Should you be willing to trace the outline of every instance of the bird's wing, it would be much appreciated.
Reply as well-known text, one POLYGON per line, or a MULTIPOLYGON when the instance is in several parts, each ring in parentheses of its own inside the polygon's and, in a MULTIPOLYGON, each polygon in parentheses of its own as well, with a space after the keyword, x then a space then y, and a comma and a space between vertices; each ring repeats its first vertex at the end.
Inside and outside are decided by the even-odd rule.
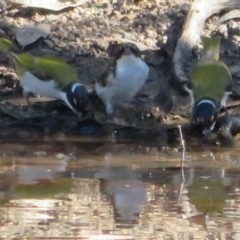
POLYGON ((4 51, 10 51, 15 53, 19 53, 20 51, 20 50, 17 46, 16 44, 15 44, 10 40, 6 38, 0 38, 0 49, 4 51))
POLYGON ((32 56, 32 64, 28 63, 25 66, 31 73, 43 81, 54 80, 59 87, 61 88, 71 83, 77 82, 78 81, 78 77, 76 71, 71 66, 59 59, 51 56, 44 56, 38 57, 32 56))
POLYGON ((229 90, 229 86, 231 86, 231 74, 227 66, 222 62, 214 60, 207 60, 209 61, 204 61, 199 63, 193 70, 192 75, 192 81, 194 96, 195 99, 198 99, 206 97, 210 97, 220 101, 224 95, 224 94, 227 89, 229 90))

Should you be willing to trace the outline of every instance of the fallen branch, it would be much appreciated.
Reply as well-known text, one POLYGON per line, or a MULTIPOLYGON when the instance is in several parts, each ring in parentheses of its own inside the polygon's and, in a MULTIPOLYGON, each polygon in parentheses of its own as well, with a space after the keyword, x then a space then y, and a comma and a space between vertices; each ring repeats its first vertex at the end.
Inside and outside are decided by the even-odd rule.
POLYGON ((183 32, 181 37, 178 41, 175 51, 173 59, 174 68, 176 76, 180 82, 188 81, 188 77, 184 71, 184 67, 186 63, 191 57, 191 53, 192 49, 199 39, 202 33, 206 19, 212 15, 221 11, 221 10, 229 8, 229 9, 240 8, 240 0, 196 0, 192 5, 192 6, 187 17, 183 32))

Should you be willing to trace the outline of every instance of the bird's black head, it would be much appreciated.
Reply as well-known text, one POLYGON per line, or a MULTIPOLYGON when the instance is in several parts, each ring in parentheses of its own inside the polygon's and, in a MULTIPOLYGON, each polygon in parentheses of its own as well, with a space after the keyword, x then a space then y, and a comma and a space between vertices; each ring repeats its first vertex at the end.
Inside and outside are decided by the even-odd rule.
POLYGON ((137 57, 141 57, 141 53, 139 49, 134 43, 127 42, 125 43, 119 44, 118 49, 116 52, 116 59, 118 59, 122 57, 122 56, 129 55, 133 54, 133 55, 137 57))
POLYGON ((195 102, 192 117, 192 122, 194 125, 198 125, 203 130, 203 134, 207 137, 210 131, 213 130, 214 126, 218 116, 220 109, 220 103, 210 98, 203 98, 205 99, 201 99, 195 102))
POLYGON ((86 89, 82 84, 78 83, 74 83, 66 86, 64 90, 66 92, 66 96, 68 101, 72 108, 74 112, 81 112, 85 110, 87 106, 88 102, 88 93, 86 89))

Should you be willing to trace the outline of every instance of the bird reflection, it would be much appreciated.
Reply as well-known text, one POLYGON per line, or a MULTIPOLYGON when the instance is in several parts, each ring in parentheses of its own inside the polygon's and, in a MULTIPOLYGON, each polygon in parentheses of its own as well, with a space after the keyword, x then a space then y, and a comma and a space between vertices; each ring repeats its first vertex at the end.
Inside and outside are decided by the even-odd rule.
POLYGON ((138 222, 139 214, 143 205, 145 205, 147 201, 146 190, 146 184, 142 182, 135 180, 101 180, 100 185, 100 189, 102 193, 106 195, 107 199, 113 207, 114 214, 116 223, 128 224, 129 225, 135 224, 138 222))

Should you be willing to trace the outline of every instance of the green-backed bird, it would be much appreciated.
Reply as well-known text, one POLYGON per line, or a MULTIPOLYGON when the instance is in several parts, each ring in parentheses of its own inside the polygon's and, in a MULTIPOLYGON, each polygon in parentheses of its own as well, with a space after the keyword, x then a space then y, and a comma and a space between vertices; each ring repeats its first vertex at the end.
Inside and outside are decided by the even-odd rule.
POLYGON ((127 42, 125 43, 119 44, 114 56, 115 57, 110 65, 104 73, 98 80, 95 85, 96 92, 105 105, 106 107, 106 113, 109 115, 113 114, 114 106, 120 102, 130 102, 143 86, 148 76, 149 71, 149 67, 141 57, 141 53, 139 49, 135 44, 127 42))
POLYGON ((75 113, 80 117, 83 110, 84 111, 88 103, 88 93, 85 87, 79 82, 78 77, 76 72, 73 68, 63 61, 55 57, 51 56, 34 56, 28 53, 21 53, 15 44, 9 40, 4 38, 0 38, 0 49, 4 50, 10 54, 14 60, 15 70, 20 80, 20 83, 23 89, 23 95, 28 99, 30 95, 39 95, 47 97, 54 99, 59 99, 65 102, 68 107, 75 113))
POLYGON ((185 85, 185 88, 189 93, 191 97, 192 111, 192 124, 200 125, 203 132, 204 136, 207 137, 210 131, 213 130, 220 111, 221 107, 225 107, 228 97, 231 93, 231 87, 232 79, 231 74, 227 66, 223 62, 219 60, 219 51, 221 39, 217 37, 214 38, 202 37, 203 49, 203 54, 199 61, 193 69, 192 74, 192 81, 188 84, 185 85))

